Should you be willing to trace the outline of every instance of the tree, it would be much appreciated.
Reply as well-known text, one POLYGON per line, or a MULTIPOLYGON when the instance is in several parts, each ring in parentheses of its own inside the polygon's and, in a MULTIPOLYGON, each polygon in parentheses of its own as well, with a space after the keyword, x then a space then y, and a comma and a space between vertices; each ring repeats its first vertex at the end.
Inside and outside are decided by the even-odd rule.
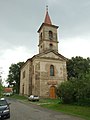
POLYGON ((82 105, 86 105, 90 106, 90 78, 86 78, 88 79, 80 79, 82 80, 78 79, 80 80, 75 79, 71 81, 70 79, 70 81, 66 81, 60 84, 57 89, 57 94, 59 98, 61 98, 64 103, 76 103, 82 105))
POLYGON ((3 88, 2 84, 0 82, 0 98, 2 96, 3 88))
POLYGON ((63 102, 64 103, 72 103, 73 101, 73 91, 74 93, 73 88, 74 90, 72 82, 68 81, 66 81, 58 85, 57 91, 57 95, 63 102))
POLYGON ((90 58, 84 59, 81 57, 75 57, 77 58, 73 58, 69 60, 68 59, 67 65, 68 77, 68 81, 64 82, 59 85, 57 89, 57 93, 58 97, 60 97, 64 103, 74 103, 81 104, 85 105, 86 104, 90 106, 90 58))
POLYGON ((16 64, 11 64, 11 66, 9 68, 9 72, 7 80, 6 80, 9 84, 9 86, 13 86, 13 89, 16 90, 17 95, 19 93, 20 83, 20 69, 24 63, 25 62, 20 62, 16 64))
POLYGON ((2 75, 3 71, 2 73, 2 67, 0 67, 0 97, 1 97, 3 92, 2 79, 2 75))
POLYGON ((82 78, 82 75, 84 77, 88 72, 89 74, 90 68, 90 58, 84 59, 83 57, 77 56, 75 58, 73 57, 67 61, 67 68, 68 76, 68 80, 72 78, 82 78))

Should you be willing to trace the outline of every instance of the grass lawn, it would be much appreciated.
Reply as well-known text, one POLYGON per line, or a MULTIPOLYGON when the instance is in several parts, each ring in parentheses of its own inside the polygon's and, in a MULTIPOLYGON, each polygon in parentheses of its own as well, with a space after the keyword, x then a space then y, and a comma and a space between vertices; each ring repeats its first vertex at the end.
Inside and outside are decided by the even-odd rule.
POLYGON ((85 119, 86 120, 90 120, 90 107, 82 106, 71 105, 67 104, 63 104, 59 103, 59 100, 52 100, 49 99, 45 100, 41 100, 41 102, 40 106, 45 107, 49 109, 50 109, 61 112, 68 114, 77 116, 85 119), (43 102, 43 101, 44 101, 44 105, 43 102))
POLYGON ((86 120, 90 120, 90 107, 82 106, 78 106, 74 105, 64 104, 60 103, 60 100, 58 99, 40 99, 40 101, 36 102, 32 102, 28 101, 27 97, 24 96, 14 95, 10 97, 13 98, 21 100, 24 100, 29 103, 29 102, 35 104, 36 104, 49 109, 61 112, 72 115, 80 117, 85 119, 86 120))
POLYGON ((27 100, 27 97, 25 96, 23 96, 16 94, 13 95, 9 97, 12 98, 13 98, 21 100, 27 100))

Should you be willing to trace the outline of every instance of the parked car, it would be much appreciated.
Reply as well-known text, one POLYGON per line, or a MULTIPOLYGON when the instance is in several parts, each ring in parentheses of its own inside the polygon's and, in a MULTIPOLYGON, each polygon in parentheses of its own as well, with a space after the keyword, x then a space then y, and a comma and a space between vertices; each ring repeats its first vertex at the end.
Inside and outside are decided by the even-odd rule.
POLYGON ((11 92, 7 92, 2 94, 5 96, 10 96, 14 94, 11 92))
POLYGON ((10 105, 9 107, 10 103, 9 104, 5 98, 0 98, 0 119, 4 118, 2 119, 6 118, 10 118, 10 105))
POLYGON ((39 101, 39 96, 35 95, 30 95, 28 98, 28 100, 33 101, 39 101))

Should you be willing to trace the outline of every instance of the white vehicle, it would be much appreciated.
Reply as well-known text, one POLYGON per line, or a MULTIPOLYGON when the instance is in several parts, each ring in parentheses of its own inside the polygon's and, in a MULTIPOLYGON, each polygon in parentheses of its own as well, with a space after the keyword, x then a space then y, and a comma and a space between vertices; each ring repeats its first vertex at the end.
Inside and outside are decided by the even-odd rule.
POLYGON ((12 92, 5 92, 7 93, 3 93, 3 95, 7 96, 11 96, 12 94, 12 92))
POLYGON ((39 96, 35 95, 30 95, 28 98, 28 100, 33 101, 39 101, 39 96))

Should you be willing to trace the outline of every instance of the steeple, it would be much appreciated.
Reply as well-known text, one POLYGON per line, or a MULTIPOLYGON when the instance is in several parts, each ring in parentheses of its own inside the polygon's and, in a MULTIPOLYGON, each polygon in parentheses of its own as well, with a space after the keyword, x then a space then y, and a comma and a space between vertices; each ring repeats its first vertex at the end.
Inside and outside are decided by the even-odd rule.
POLYGON ((41 25, 38 31, 39 35, 39 46, 38 44, 39 49, 39 53, 41 53, 50 50, 48 51, 53 51, 51 50, 58 52, 58 41, 57 32, 58 26, 52 24, 50 17, 48 13, 48 6, 46 6, 46 13, 44 21, 41 25))
POLYGON ((45 18, 44 23, 52 25, 52 23, 50 17, 48 13, 48 6, 46 6, 46 14, 45 18))

